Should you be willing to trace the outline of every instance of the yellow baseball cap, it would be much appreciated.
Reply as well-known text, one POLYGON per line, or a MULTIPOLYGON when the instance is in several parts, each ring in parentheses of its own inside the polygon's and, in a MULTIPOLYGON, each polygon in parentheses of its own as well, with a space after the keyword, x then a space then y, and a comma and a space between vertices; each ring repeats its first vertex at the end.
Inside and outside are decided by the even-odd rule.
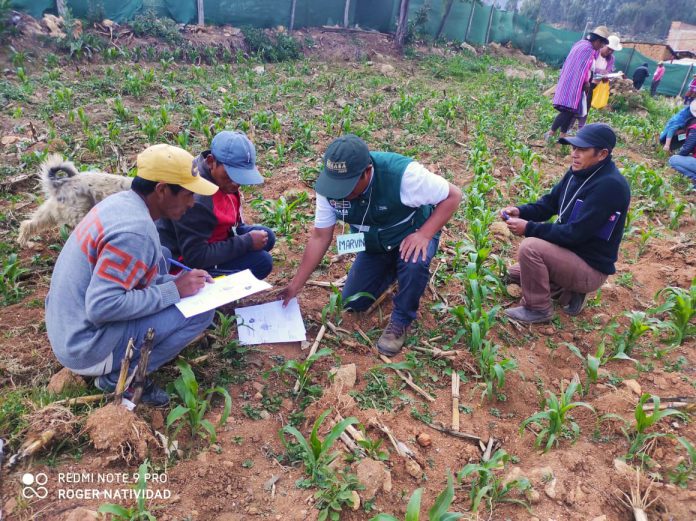
POLYGON ((218 189, 217 185, 199 176, 197 169, 193 168, 193 156, 188 152, 178 147, 166 144, 157 144, 149 147, 137 156, 137 176, 150 181, 174 184, 178 185, 192 192, 203 195, 213 195, 218 189))

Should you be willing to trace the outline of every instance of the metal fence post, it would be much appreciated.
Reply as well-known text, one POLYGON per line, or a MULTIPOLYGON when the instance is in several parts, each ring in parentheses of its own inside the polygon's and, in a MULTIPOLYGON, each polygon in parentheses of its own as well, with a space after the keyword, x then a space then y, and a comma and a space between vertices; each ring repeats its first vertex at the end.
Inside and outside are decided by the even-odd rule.
POLYGON ((204 0, 197 0, 198 23, 199 27, 204 25, 204 0))
POLYGON ((491 26, 493 14, 495 9, 492 5, 490 8, 491 9, 488 21, 486 34, 485 39, 485 45, 488 45, 491 26))
POLYGON ((59 16, 64 18, 66 14, 66 9, 65 0, 56 0, 56 5, 57 11, 59 16))
POLYGON ((537 17, 535 25, 528 54, 531 55, 533 54, 533 51, 536 39, 540 24, 540 21, 538 17, 537 17))
POLYGON ((467 26, 467 28, 464 39, 464 42, 468 43, 468 38, 473 19, 476 4, 474 0, 472 0, 471 3, 471 9, 467 26))
POLYGON ((633 56, 635 52, 635 46, 633 46, 628 61, 626 65, 626 74, 629 74, 630 67, 631 61, 632 63, 633 56))

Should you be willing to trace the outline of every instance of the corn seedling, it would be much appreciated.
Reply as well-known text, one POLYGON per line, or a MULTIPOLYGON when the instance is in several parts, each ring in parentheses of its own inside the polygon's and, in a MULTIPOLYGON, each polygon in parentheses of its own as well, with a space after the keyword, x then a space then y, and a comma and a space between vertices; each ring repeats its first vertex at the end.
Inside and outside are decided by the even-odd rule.
POLYGON ((308 441, 294 426, 286 425, 281 431, 281 438, 287 449, 288 443, 283 434, 288 434, 294 437, 300 445, 302 459, 305 465, 305 471, 309 476, 308 480, 303 480, 297 485, 308 486, 314 485, 319 486, 325 483, 332 472, 328 466, 338 456, 338 452, 331 452, 332 446, 349 425, 353 425, 359 423, 356 417, 349 417, 336 424, 329 432, 323 440, 319 439, 318 433, 319 429, 326 418, 331 412, 330 408, 322 413, 315 422, 308 441))
POLYGON ((582 395, 586 394, 589 389, 590 384, 596 383, 598 379, 598 369, 605 362, 604 358, 605 348, 604 342, 599 344, 594 355, 588 353, 585 357, 578 347, 568 342, 561 344, 566 346, 570 351, 582 361, 587 377, 587 383, 582 388, 582 395))
POLYGON ((357 445, 361 448, 367 457, 377 461, 387 461, 389 458, 389 451, 381 449, 383 440, 379 438, 372 440, 367 436, 364 427, 361 426, 361 431, 364 439, 357 439, 356 441, 357 445))
POLYGON ((636 256, 636 260, 642 256, 646 251, 649 240, 657 235, 656 231, 652 224, 648 224, 646 228, 640 232, 638 239, 638 246, 636 256))
POLYGON ((156 517, 148 510, 146 503, 147 480, 150 473, 151 465, 147 459, 138 467, 137 480, 134 486, 136 499, 136 503, 133 507, 128 508, 115 504, 106 504, 102 505, 98 508, 98 512, 102 514, 109 514, 112 521, 156 521, 156 517))
MULTIPOLYGON (((189 364, 182 360, 177 360, 177 366, 181 374, 173 384, 174 390, 183 403, 172 410, 165 421, 168 429, 185 417, 191 430, 192 436, 203 434, 207 435, 211 443, 216 442, 216 430, 214 425, 204 417, 209 408, 212 397, 216 392, 224 398, 224 407, 218 425, 224 424, 231 411, 231 398, 227 390, 218 386, 201 392, 199 385, 189 364)), ((183 426, 183 421, 176 429, 171 439, 174 439, 183 426)))
POLYGON ((536 436, 535 446, 541 446, 545 441, 544 452, 548 451, 554 444, 558 444, 560 437, 568 433, 575 439, 580 435, 580 428, 568 413, 577 407, 585 407, 594 413, 594 407, 584 402, 573 402, 572 400, 580 385, 579 378, 575 377, 563 392, 557 397, 552 393, 547 391, 547 397, 545 401, 545 410, 533 415, 522 422, 520 429, 520 435, 527 426, 533 423, 540 425, 542 421, 546 424, 536 436))
POLYGON ((485 381, 485 390, 483 394, 490 400, 494 397, 494 395, 498 396, 505 384, 505 376, 507 372, 517 368, 517 364, 515 360, 507 358, 499 360, 498 353, 498 346, 487 340, 483 342, 483 346, 476 355, 476 360, 478 365, 479 373, 485 381))
POLYGON ((368 298, 372 300, 375 300, 372 294, 365 292, 359 292, 344 298, 340 289, 332 285, 331 286, 331 294, 329 298, 329 302, 322 308, 322 323, 326 324, 329 320, 338 326, 342 321, 342 316, 345 309, 353 302, 362 298, 368 298))
POLYGON ((30 270, 21 267, 20 261, 15 253, 11 253, 5 258, 0 266, 0 295, 2 298, 2 305, 8 305, 16 302, 22 297, 23 293, 20 283, 21 277, 30 270))
MULTIPOLYGON (((464 516, 460 513, 447 512, 454 499, 454 489, 452 476, 448 473, 447 487, 436 498, 435 502, 428 512, 428 521, 456 521, 464 516)), ((404 521, 420 521, 421 502, 423 489, 419 488, 414 491, 407 506, 404 521)), ((370 519, 370 521, 400 521, 397 517, 387 514, 380 514, 370 519)))
POLYGON ((281 365, 275 366, 271 371, 278 372, 283 375, 287 372, 291 372, 297 379, 298 384, 296 394, 299 397, 305 390, 309 390, 308 385, 310 382, 310 371, 315 362, 321 358, 331 355, 333 351, 327 348, 323 348, 312 355, 303 360, 292 359, 287 361, 281 365))
POLYGON ((467 464, 458 474, 458 479, 461 483, 467 477, 472 476, 470 495, 472 512, 478 512, 482 502, 486 503, 488 511, 492 513, 494 503, 513 503, 528 507, 524 500, 508 497, 512 491, 524 491, 530 488, 530 483, 525 477, 504 482, 495 472, 503 468, 510 459, 509 453, 502 449, 498 449, 487 462, 467 464))
POLYGON ((622 332, 618 332, 619 326, 618 322, 614 321, 610 322, 604 333, 605 337, 602 342, 608 354, 603 363, 609 360, 630 360, 636 362, 630 355, 637 344, 640 338, 650 331, 654 331, 659 326, 660 322, 653 318, 648 318, 645 312, 635 311, 623 313, 630 320, 628 328, 622 332), (611 347, 610 351, 606 349, 607 342, 611 347))
POLYGON ((681 345, 686 338, 696 334, 696 325, 692 324, 692 320, 696 314, 696 278, 694 278, 689 289, 669 286, 658 291, 655 297, 656 301, 663 297, 664 303, 651 311, 656 314, 665 314, 667 318, 661 321, 661 325, 672 333, 668 341, 674 345, 681 345))
POLYGON ((663 419, 670 416, 675 416, 684 417, 683 413, 674 409, 668 409, 660 410, 660 401, 659 397, 644 393, 640 398, 634 412, 635 423, 632 432, 626 435, 632 440, 629 450, 629 457, 634 457, 642 452, 646 444, 646 442, 653 438, 664 436, 662 433, 647 433, 647 430, 663 419), (651 414, 646 414, 643 407, 651 398, 653 401, 653 410, 651 414))
POLYGON ((687 450, 687 456, 679 462, 673 470, 668 473, 670 482, 675 484, 683 488, 688 488, 688 484, 689 480, 696 479, 696 447, 684 437, 680 437, 676 440, 687 450))
POLYGON ((251 202, 252 207, 261 214, 262 221, 280 235, 288 236, 295 232, 298 225, 307 221, 307 216, 299 210, 307 205, 308 197, 306 192, 299 192, 295 198, 290 200, 282 195, 277 201, 269 200, 255 200, 251 202))
POLYGON ((677 231, 682 223, 682 218, 684 214, 687 209, 687 205, 684 201, 680 201, 674 205, 670 213, 670 221, 668 226, 670 230, 677 231))
POLYGON ((119 97, 114 100, 113 109, 116 116, 121 122, 125 122, 130 120, 131 116, 130 112, 125 106, 122 99, 119 97))

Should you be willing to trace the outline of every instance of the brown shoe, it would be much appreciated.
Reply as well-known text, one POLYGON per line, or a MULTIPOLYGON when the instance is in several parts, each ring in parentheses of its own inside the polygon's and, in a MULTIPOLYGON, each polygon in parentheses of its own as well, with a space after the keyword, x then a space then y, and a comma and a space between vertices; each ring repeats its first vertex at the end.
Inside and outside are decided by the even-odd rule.
POLYGON ((390 320, 390 321, 380 337, 377 343, 378 352, 383 355, 390 357, 397 355, 401 350, 405 342, 408 326, 404 325, 398 324, 390 320))
POLYGON ((524 306, 520 306, 518 307, 510 308, 506 309, 504 313, 510 318, 519 322, 530 323, 529 324, 550 322, 553 317, 553 309, 543 310, 532 310, 524 306))

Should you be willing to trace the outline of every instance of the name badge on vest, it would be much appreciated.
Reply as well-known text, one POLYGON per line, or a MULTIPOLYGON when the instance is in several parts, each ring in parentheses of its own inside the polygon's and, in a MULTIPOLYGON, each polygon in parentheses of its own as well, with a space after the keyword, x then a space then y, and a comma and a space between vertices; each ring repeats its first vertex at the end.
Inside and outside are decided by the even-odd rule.
POLYGON ((354 253, 365 251, 365 240, 364 233, 354 233, 338 235, 337 238, 337 250, 339 255, 354 253))

